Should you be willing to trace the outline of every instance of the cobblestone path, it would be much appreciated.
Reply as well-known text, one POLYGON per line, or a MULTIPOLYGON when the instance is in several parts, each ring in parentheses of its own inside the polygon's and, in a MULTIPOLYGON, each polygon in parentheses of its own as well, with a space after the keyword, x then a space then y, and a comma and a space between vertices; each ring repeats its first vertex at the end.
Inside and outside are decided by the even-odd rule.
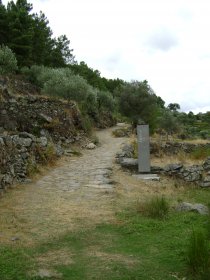
POLYGON ((112 171, 114 164, 114 159, 116 152, 120 149, 120 145, 125 142, 125 138, 115 138, 112 136, 111 129, 96 132, 101 145, 94 150, 84 150, 82 156, 78 157, 69 157, 62 159, 59 165, 49 171, 46 175, 42 177, 34 183, 18 187, 7 193, 0 201, 0 222, 1 226, 0 231, 0 242, 11 242, 11 239, 17 238, 20 242, 32 244, 43 240, 47 237, 55 237, 67 231, 85 227, 90 227, 97 223, 108 221, 114 219, 114 203, 116 194, 115 189, 115 185, 112 181, 112 171))

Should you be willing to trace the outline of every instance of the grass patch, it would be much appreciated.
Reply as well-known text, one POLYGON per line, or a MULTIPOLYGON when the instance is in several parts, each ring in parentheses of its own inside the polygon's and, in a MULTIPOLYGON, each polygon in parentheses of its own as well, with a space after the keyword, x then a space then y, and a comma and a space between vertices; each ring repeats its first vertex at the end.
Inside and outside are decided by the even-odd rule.
POLYGON ((61 279, 65 280, 72 279, 97 279, 104 280, 108 279, 117 280, 140 279, 171 280, 176 278, 181 279, 187 275, 187 279, 193 279, 193 276, 187 272, 187 263, 188 239, 193 225, 196 231, 203 226, 206 218, 195 213, 170 213, 167 220, 152 219, 138 214, 134 208, 129 209, 117 214, 117 221, 109 224, 101 224, 91 229, 68 233, 55 239, 49 240, 45 243, 32 248, 25 248, 19 249, 14 246, 1 249, 0 262, 0 271, 1 279, 10 280, 24 280, 41 279, 29 273, 32 271, 37 271, 41 268, 48 269, 62 275, 61 279), (64 261, 63 254, 66 254, 66 259, 71 261, 64 261))
POLYGON ((138 203, 137 210, 139 212, 144 215, 148 217, 154 218, 163 219, 168 215, 169 211, 169 204, 165 197, 161 196, 163 197, 156 196, 144 202, 142 202, 138 203))
POLYGON ((190 156, 192 159, 199 160, 203 160, 207 158, 209 155, 210 157, 210 147, 208 147, 202 146, 204 147, 199 147, 195 149, 195 150, 191 152, 190 156))
POLYGON ((198 275, 205 275, 208 271, 210 277, 209 262, 209 256, 210 258, 209 251, 209 246, 206 235, 202 229, 196 229, 198 230, 193 230, 190 239, 189 246, 187 254, 188 265, 192 272, 198 275))

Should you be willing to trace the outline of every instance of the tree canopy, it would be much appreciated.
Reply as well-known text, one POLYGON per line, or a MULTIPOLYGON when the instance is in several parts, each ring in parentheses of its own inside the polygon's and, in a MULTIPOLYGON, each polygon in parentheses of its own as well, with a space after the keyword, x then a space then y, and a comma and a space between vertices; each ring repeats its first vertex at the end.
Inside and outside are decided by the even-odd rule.
POLYGON ((140 82, 134 81, 135 82, 128 83, 122 87, 121 92, 119 99, 119 106, 121 113, 131 119, 134 125, 139 124, 137 123, 141 122, 149 123, 153 129, 155 121, 157 112, 159 107, 158 104, 158 99, 157 97, 149 85, 147 81, 140 82))

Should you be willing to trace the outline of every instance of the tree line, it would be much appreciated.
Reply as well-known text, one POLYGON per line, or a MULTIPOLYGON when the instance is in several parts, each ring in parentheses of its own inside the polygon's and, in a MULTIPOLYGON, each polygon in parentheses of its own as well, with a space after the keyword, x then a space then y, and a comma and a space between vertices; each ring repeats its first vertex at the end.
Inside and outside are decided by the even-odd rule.
POLYGON ((85 116, 96 122, 100 119, 101 113, 105 112, 113 115, 119 119, 125 119, 132 122, 134 126, 139 123, 149 123, 152 131, 163 131, 168 134, 179 133, 183 138, 192 135, 206 138, 210 137, 210 132, 209 128, 210 124, 209 113, 195 115, 191 112, 187 114, 180 111, 180 106, 176 103, 170 103, 166 108, 164 100, 161 97, 157 96, 147 81, 135 81, 127 82, 121 79, 109 79, 102 77, 100 72, 91 68, 83 61, 79 63, 76 61, 73 51, 70 47, 70 41, 65 34, 56 38, 54 37, 47 18, 43 12, 37 13, 33 13, 33 6, 25 0, 10 1, 6 6, 0 1, 0 75, 6 75, 13 72, 21 74, 31 82, 37 86, 43 94, 74 100, 79 104, 80 109, 85 116))
POLYGON ((5 8, 1 0, 0 1, 0 44, 6 45, 15 53, 19 66, 30 66, 35 64, 53 67, 64 67, 67 63, 71 63, 74 61, 73 50, 69 48, 69 41, 66 35, 62 35, 57 38, 53 38, 53 33, 49 25, 49 22, 44 13, 42 11, 38 14, 32 12, 33 6, 25 0, 10 1, 5 8))

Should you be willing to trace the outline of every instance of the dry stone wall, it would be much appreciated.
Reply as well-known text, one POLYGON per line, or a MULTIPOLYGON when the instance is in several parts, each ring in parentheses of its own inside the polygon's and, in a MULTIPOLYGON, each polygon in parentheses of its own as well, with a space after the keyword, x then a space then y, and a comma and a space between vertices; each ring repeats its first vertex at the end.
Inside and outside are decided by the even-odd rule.
MULTIPOLYGON (((163 167, 157 166, 151 166, 151 172, 154 173, 162 174, 176 178, 178 178, 182 179, 187 182, 190 182, 195 183, 204 188, 209 188, 210 186, 210 156, 206 158, 206 160, 201 165, 197 165, 185 166, 181 163, 177 163, 169 164, 163 167)), ((124 168, 131 171, 132 172, 137 173, 138 171, 138 160, 134 158, 133 157, 134 153, 134 149, 132 145, 130 145, 126 144, 122 149, 121 151, 116 154, 116 162, 118 163, 124 168)))
POLYGON ((73 143, 82 141, 85 137, 82 125, 80 113, 75 102, 68 102, 55 99, 51 99, 43 96, 26 94, 22 95, 12 92, 10 88, 0 83, 0 193, 16 181, 21 182, 26 181, 31 171, 36 170, 38 163, 47 163, 48 159, 62 155, 67 148, 73 143))

